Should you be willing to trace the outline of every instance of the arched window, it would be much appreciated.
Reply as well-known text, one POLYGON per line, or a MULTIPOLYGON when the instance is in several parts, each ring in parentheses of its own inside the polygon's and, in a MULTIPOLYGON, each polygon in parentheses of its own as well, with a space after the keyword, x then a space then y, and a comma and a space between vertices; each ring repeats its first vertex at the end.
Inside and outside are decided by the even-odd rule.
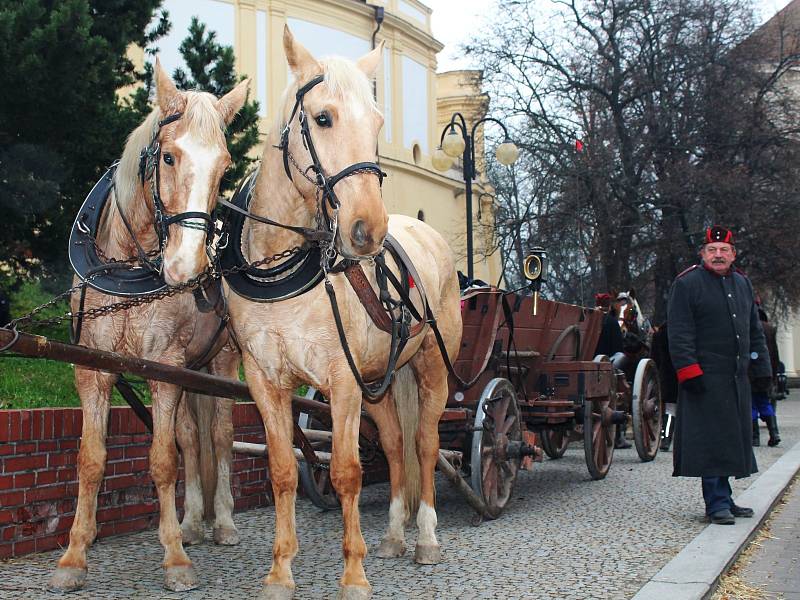
POLYGON ((425 216, 423 211, 421 210, 419 210, 417 214, 417 219, 424 222, 425 220, 425 216))

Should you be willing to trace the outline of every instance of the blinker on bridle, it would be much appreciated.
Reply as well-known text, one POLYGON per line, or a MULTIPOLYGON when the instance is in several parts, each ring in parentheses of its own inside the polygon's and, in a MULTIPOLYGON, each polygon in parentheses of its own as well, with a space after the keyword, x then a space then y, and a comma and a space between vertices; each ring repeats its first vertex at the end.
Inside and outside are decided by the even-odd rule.
MULTIPOLYGON (((334 186, 343 179, 359 173, 371 173, 377 176, 382 187, 383 180, 387 175, 376 162, 359 162, 344 168, 340 172, 330 176, 326 175, 315 148, 308 123, 308 119, 304 107, 304 96, 317 85, 324 81, 324 75, 318 75, 299 88, 295 95, 296 100, 291 113, 281 133, 280 143, 275 147, 282 151, 284 168, 288 178, 293 181, 290 166, 290 161, 294 164, 297 170, 309 181, 315 185, 332 210, 337 210, 341 204, 334 190, 334 186), (302 140, 310 155, 312 164, 303 172, 289 151, 288 144, 291 124, 297 114, 301 130, 302 140), (313 172, 314 178, 309 177, 308 170, 313 172)), ((329 226, 330 222, 325 211, 322 211, 329 226)))

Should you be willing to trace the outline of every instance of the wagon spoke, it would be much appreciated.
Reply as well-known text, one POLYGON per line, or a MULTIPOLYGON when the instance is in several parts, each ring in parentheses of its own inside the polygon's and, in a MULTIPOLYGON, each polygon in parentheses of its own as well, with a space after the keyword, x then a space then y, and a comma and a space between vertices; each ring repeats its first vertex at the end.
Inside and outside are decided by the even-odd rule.
POLYGON ((501 427, 498 428, 498 433, 502 434, 506 434, 514 424, 517 420, 516 416, 512 414, 512 415, 507 416, 501 427))

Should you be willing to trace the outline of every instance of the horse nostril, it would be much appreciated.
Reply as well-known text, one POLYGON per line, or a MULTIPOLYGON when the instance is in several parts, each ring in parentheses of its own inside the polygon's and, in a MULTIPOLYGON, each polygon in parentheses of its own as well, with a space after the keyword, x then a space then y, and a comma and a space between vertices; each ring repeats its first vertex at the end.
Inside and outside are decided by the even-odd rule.
POLYGON ((354 224, 351 230, 351 238, 354 244, 360 247, 365 245, 369 238, 364 221, 362 220, 357 220, 354 224))

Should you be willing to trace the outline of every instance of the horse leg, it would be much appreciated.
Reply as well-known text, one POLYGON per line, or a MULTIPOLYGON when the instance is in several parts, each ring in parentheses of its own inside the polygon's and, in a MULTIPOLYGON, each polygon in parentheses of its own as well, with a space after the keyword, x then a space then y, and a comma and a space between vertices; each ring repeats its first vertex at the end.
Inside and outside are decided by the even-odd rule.
POLYGON ((214 501, 215 518, 213 528, 213 536, 215 543, 228 546, 237 545, 240 541, 240 536, 233 519, 234 500, 232 495, 230 478, 232 461, 232 451, 234 432, 232 415, 234 400, 223 398, 217 398, 215 402, 215 409, 213 425, 213 436, 217 466, 217 477, 214 501))
POLYGON ((98 491, 103 479, 106 461, 106 440, 111 388, 117 375, 75 367, 76 388, 81 399, 83 418, 81 442, 78 457, 78 469, 79 489, 75 516, 70 532, 68 549, 58 562, 58 567, 49 580, 49 588, 54 591, 67 592, 78 590, 84 586, 87 573, 87 549, 97 535, 96 515, 98 491))
POLYGON ((199 436, 196 420, 188 404, 188 398, 184 391, 178 406, 176 422, 176 437, 182 453, 185 477, 184 516, 181 523, 181 537, 184 545, 190 545, 202 543, 205 535, 203 522, 204 510, 203 490, 200 477, 199 456, 199 436))
MULTIPOLYGON (((234 399, 215 398, 212 431, 216 461, 216 484, 214 498, 214 508, 215 518, 213 528, 214 542, 221 545, 236 545, 241 540, 233 519, 234 502, 230 482, 234 433, 232 415, 234 399)), ((212 373, 238 380, 238 371, 240 359, 238 352, 224 350, 215 357, 210 366, 212 373)))
POLYGON ((151 382, 150 386, 153 400, 153 439, 150 452, 150 465, 151 475, 156 486, 160 507, 159 538, 165 550, 163 565, 165 570, 164 586, 171 591, 185 591, 197 587, 198 583, 197 577, 191 562, 182 545, 181 529, 178 523, 175 500, 178 461, 176 441, 175 421, 177 406, 182 392, 178 386, 161 382, 151 382))
POLYGON ((387 459, 389 470, 391 490, 390 496, 389 525, 375 554, 381 558, 394 558, 402 556, 406 551, 404 527, 408 517, 408 509, 404 495, 405 474, 404 472, 403 437, 399 422, 395 401, 393 397, 394 385, 392 385, 383 400, 376 404, 365 403, 366 409, 378 427, 381 447, 387 459))
POLYGON ((287 600, 293 598, 295 587, 290 565, 298 550, 295 522, 295 502, 298 477, 296 460, 293 448, 293 425, 291 405, 291 390, 284 389, 270 381, 249 353, 244 353, 243 357, 248 385, 265 425, 268 449, 268 461, 275 504, 275 533, 273 545, 273 559, 270 571, 265 579, 259 600, 287 600))
POLYGON ((343 370, 346 380, 331 383, 330 400, 333 428, 333 447, 331 466, 331 480, 340 500, 343 516, 344 531, 343 542, 344 569, 340 582, 338 600, 358 600, 369 598, 371 594, 371 587, 364 572, 363 562, 367 549, 361 532, 358 501, 362 484, 362 474, 359 456, 359 433, 361 405, 361 393, 346 365, 343 370))
POLYGON ((415 553, 415 562, 422 564, 435 564, 441 561, 441 550, 435 534, 437 519, 435 508, 435 471, 439 450, 439 421, 446 405, 448 392, 447 371, 433 336, 430 332, 423 342, 421 350, 411 360, 412 368, 416 376, 420 403, 419 422, 416 437, 416 446, 420 467, 420 478, 421 494, 417 520, 419 532, 415 553))

